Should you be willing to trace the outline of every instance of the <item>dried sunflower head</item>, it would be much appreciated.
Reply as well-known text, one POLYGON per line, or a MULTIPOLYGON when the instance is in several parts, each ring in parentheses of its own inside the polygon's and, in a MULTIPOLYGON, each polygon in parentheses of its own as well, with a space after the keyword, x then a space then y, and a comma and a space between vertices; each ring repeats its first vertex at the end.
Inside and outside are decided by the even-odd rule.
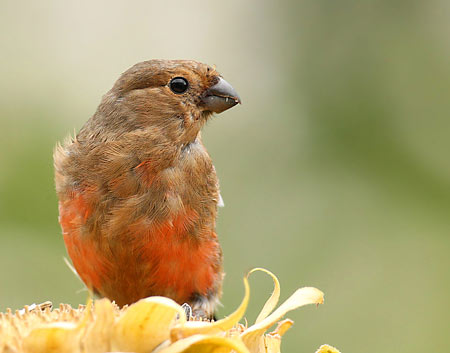
MULTIPOLYGON (((142 353, 221 352, 252 353, 280 353, 281 336, 292 326, 293 322, 288 319, 280 321, 287 312, 307 304, 323 304, 323 293, 318 289, 307 287, 299 289, 274 311, 280 297, 280 285, 275 275, 265 269, 254 269, 244 278, 245 294, 240 306, 232 313, 223 319, 214 322, 193 320, 187 321, 183 308, 172 300, 164 297, 151 297, 143 299, 128 307, 121 309, 107 299, 97 300, 93 303, 74 309, 68 305, 62 305, 53 311, 49 303, 27 307, 14 313, 9 311, 0 314, 0 353, 13 352, 68 352, 73 353, 130 352, 142 353), (265 304, 254 325, 249 327, 239 324, 246 310, 251 295, 247 277, 255 271, 262 271, 270 275, 274 282, 274 291, 265 304), (272 333, 265 332, 278 321, 278 326, 272 333)), ((322 353, 335 353, 339 351, 329 346, 321 346, 317 352, 322 353)))

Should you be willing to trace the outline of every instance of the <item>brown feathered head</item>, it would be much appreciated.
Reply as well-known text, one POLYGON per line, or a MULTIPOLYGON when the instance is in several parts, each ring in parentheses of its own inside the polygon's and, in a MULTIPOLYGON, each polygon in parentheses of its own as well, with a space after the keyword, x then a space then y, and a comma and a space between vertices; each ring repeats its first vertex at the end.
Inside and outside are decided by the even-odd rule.
POLYGON ((156 134, 162 134, 167 138, 177 144, 186 144, 194 140, 207 119, 214 112, 219 113, 240 103, 240 98, 232 86, 223 79, 214 68, 196 61, 174 60, 151 60, 136 64, 121 75, 113 87, 103 98, 95 114, 82 129, 77 137, 79 141, 87 140, 91 141, 96 140, 104 141, 118 139, 124 134, 139 130, 152 130, 156 134))

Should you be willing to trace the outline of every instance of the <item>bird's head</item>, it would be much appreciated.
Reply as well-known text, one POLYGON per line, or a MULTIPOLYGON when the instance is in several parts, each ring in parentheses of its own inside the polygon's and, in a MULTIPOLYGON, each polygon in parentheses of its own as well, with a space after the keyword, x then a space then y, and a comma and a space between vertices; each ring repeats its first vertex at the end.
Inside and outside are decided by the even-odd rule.
POLYGON ((203 125, 212 113, 220 113, 241 102, 240 97, 230 84, 222 78, 214 68, 195 61, 173 60, 151 60, 136 64, 121 75, 112 88, 103 98, 95 114, 83 128, 80 134, 90 138, 117 139, 124 134, 138 130, 147 130, 152 131, 156 134, 162 134, 175 143, 184 144, 194 141, 203 125))

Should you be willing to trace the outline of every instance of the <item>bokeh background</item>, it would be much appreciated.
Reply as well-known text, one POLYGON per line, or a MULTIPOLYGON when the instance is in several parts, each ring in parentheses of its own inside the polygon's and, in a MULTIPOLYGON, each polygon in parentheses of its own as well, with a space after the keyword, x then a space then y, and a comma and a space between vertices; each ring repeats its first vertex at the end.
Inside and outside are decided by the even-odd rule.
MULTIPOLYGON (((46 300, 76 304, 86 301, 86 292, 64 263, 65 250, 57 221, 57 204, 53 182, 52 151, 55 143, 83 125, 118 75, 136 62, 152 58, 189 58, 213 64, 240 93, 244 103, 212 120, 203 135, 219 175, 225 204, 219 215, 218 232, 224 249, 226 276, 221 316, 233 311, 243 295, 242 276, 249 269, 260 265, 278 274, 284 300, 299 286, 315 286, 326 292, 325 306, 303 308, 289 315, 296 323, 284 338, 283 352, 312 352, 322 343, 334 344, 344 352, 427 352, 448 350, 450 275, 450 2, 443 0, 376 1, 324 0, 287 1, 231 0, 225 2, 195 1, 24 1, 0 0, 0 311, 46 300)), ((251 280, 253 293, 247 317, 251 323, 272 289, 270 279, 256 273, 251 280)))

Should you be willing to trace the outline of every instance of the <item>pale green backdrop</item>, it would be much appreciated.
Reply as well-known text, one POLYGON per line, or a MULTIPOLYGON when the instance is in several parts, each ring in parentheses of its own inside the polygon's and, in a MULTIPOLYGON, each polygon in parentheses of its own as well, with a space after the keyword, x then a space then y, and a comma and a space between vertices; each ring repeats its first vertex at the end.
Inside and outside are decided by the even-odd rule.
MULTIPOLYGON (((219 211, 218 229, 225 255, 226 276, 221 316, 233 311, 243 295, 242 276, 249 268, 261 266, 276 272, 281 282, 283 300, 299 286, 316 286, 326 293, 324 306, 303 308, 289 315, 296 324, 286 335, 282 351, 312 353, 321 343, 333 344, 344 352, 427 352, 448 350, 450 275, 450 2, 445 0, 377 1, 321 0, 289 1, 89 1, 0 1, 0 310, 48 300, 78 304, 86 301, 86 291, 64 264, 65 251, 57 220, 57 203, 53 187, 52 150, 56 142, 83 125, 120 73, 136 62, 152 58, 187 58, 212 63, 240 93, 244 103, 210 121, 203 136, 218 171, 226 207, 219 211)), ((270 280, 258 273, 251 280, 253 292, 247 317, 252 321, 271 290, 270 280)))

